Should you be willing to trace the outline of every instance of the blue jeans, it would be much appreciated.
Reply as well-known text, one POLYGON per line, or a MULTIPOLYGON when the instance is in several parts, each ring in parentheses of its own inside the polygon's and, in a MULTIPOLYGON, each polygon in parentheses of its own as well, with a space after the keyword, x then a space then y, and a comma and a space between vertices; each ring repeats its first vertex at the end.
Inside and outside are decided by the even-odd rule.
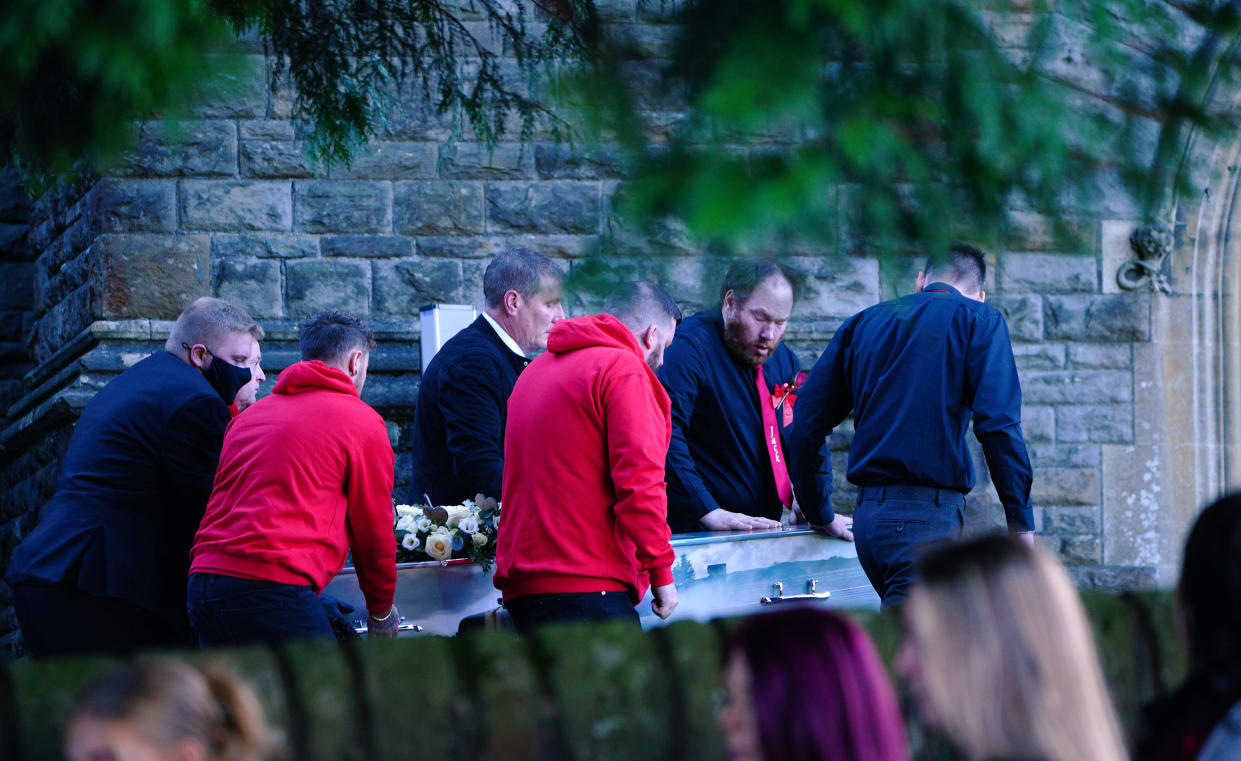
POLYGON ((959 492, 924 487, 888 486, 884 487, 862 487, 859 491, 858 505, 853 517, 853 531, 860 563, 868 578, 881 599, 881 606, 885 609, 904 601, 913 578, 913 568, 921 547, 927 543, 959 540, 964 526, 964 495, 959 492))
POLYGON ((292 585, 205 573, 191 573, 187 587, 190 620, 201 646, 224 646, 255 643, 275 645, 301 637, 334 637, 334 632, 319 597, 309 585, 292 585))
POLYGON ((604 591, 585 593, 540 594, 526 595, 504 601, 504 606, 512 619, 515 628, 522 634, 545 624, 583 621, 600 621, 617 620, 630 621, 635 626, 640 627, 639 618, 627 591, 604 591))

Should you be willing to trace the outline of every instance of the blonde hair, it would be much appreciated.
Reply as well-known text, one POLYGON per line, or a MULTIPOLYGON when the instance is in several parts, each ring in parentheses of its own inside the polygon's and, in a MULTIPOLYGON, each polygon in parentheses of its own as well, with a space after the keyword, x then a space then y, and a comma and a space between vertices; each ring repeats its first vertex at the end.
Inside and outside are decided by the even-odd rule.
POLYGON ((186 738, 200 742, 206 750, 206 761, 257 761, 268 758, 274 743, 257 696, 246 684, 217 664, 195 666, 165 658, 144 659, 118 668, 89 686, 78 698, 67 725, 71 726, 74 721, 87 718, 128 724, 142 737, 161 748, 170 748, 186 738))
POLYGON ((908 602, 907 617, 918 645, 925 701, 932 721, 974 759, 1001 757, 1037 757, 1053 761, 1124 761, 1127 756, 1082 604, 1064 566, 1048 551, 1010 537, 989 537, 936 550, 920 560, 920 579, 908 602))
POLYGON ((180 351, 183 343, 190 345, 202 343, 213 349, 231 333, 250 333, 258 342, 264 338, 264 330, 244 309, 229 302, 213 297, 198 298, 181 312, 173 326, 165 345, 166 351, 176 353, 180 351))

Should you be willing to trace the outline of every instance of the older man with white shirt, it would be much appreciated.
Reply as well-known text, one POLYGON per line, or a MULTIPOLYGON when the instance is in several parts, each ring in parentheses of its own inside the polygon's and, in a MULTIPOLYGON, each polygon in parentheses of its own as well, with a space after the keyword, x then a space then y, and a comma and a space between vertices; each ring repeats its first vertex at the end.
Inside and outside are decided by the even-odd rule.
POLYGON ((508 399, 520 373, 530 361, 527 355, 545 349, 552 325, 565 316, 561 303, 563 271, 547 257, 531 249, 517 248, 500 253, 487 267, 483 281, 486 306, 480 318, 445 343, 423 373, 417 401, 414 428, 413 498, 420 502, 425 496, 435 504, 456 504, 479 493, 500 500, 504 455, 504 433, 508 399))

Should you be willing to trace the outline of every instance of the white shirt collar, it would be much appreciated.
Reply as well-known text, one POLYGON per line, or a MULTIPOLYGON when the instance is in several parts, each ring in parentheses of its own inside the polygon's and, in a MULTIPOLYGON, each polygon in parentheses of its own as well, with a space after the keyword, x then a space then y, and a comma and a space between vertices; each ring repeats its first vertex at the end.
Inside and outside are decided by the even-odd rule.
POLYGON ((509 349, 519 356, 525 358, 525 354, 520 347, 510 335, 488 314, 484 311, 482 315, 509 349))

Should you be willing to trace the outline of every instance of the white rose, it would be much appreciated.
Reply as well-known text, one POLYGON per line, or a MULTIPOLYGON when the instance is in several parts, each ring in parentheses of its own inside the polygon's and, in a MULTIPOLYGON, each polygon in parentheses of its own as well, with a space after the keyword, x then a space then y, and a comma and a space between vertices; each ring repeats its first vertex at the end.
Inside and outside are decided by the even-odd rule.
POLYGON ((424 548, 424 552, 432 558, 441 562, 450 559, 452 554, 452 538, 449 533, 436 532, 429 535, 426 539, 424 548))
POLYGON ((485 533, 479 532, 473 534, 472 538, 473 542, 476 547, 482 547, 486 545, 489 540, 485 533))
POLYGON ((429 531, 432 525, 430 519, 423 516, 415 519, 414 526, 419 533, 425 533, 429 531))
POLYGON ((409 531, 415 527, 415 520, 413 517, 406 515, 402 515, 397 521, 395 525, 395 530, 405 531, 409 531))
POLYGON ((461 519, 457 526, 459 530, 468 534, 476 534, 479 530, 479 523, 477 517, 470 515, 461 519))
POLYGON ((402 540, 401 545, 406 550, 417 550, 419 543, 417 537, 411 533, 406 533, 402 540))
POLYGON ((467 507, 463 505, 454 505, 445 508, 448 514, 446 525, 451 528, 457 527, 463 519, 472 516, 472 511, 467 507))
POLYGON ((422 514, 422 508, 418 506, 404 505, 405 504, 395 506, 395 514, 402 516, 409 516, 415 518, 422 514))

